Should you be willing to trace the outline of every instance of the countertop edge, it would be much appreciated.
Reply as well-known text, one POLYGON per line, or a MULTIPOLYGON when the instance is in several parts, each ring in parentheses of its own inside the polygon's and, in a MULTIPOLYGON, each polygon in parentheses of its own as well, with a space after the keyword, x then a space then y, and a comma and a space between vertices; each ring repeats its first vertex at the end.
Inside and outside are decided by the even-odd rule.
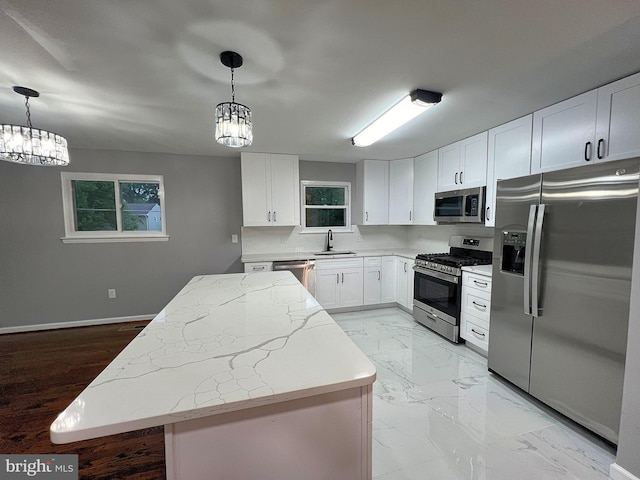
POLYGON ((49 431, 50 439, 53 444, 65 444, 129 432, 144 429, 157 427, 189 420, 238 411, 294 400, 370 385, 374 383, 378 374, 375 368, 373 372, 366 376, 340 383, 324 385, 307 389, 281 393, 273 396, 208 406, 189 411, 187 415, 180 416, 173 414, 168 414, 103 426, 64 432, 54 431, 52 422, 49 431))

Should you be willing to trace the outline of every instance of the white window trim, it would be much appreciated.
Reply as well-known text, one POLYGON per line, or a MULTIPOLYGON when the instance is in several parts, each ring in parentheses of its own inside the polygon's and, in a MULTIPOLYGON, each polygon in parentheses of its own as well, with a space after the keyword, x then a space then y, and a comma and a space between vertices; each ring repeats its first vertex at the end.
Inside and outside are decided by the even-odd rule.
POLYGON ((166 217, 163 175, 110 174, 71 172, 61 172, 62 193, 65 235, 61 240, 65 243, 98 243, 168 241, 169 237, 166 232, 166 217), (157 232, 143 231, 137 232, 105 231, 84 231, 80 232, 75 231, 73 198, 71 184, 72 180, 103 181, 111 181, 116 183, 116 216, 118 225, 121 225, 121 201, 119 193, 119 182, 143 183, 148 182, 159 183, 158 197, 160 201, 161 215, 161 231, 157 232))
MULTIPOLYGON (((304 180, 299 183, 301 183, 300 193, 301 197, 300 207, 301 205, 301 215, 300 219, 301 227, 300 233, 326 233, 329 228, 334 232, 352 232, 351 219, 351 182, 335 181, 319 181, 304 180), (305 224, 307 206, 305 204, 305 186, 311 186, 346 187, 346 226, 342 227, 306 227, 305 224)), ((311 206, 311 208, 319 209, 317 208, 324 208, 320 206, 311 206)), ((328 206, 325 208, 335 208, 335 206, 328 206)))

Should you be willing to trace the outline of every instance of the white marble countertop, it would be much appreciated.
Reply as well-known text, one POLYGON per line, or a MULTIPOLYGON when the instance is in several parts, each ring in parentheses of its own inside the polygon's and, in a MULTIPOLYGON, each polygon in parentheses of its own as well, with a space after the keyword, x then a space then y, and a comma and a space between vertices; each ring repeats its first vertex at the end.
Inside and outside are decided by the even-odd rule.
POLYGON ((477 265, 473 266, 468 266, 462 267, 462 270, 482 275, 491 277, 492 275, 492 265, 477 265))
POLYGON ((353 250, 354 253, 349 255, 318 255, 318 252, 283 252, 269 253, 243 254, 241 257, 241 263, 279 261, 313 259, 326 259, 350 257, 386 256, 393 255, 413 259, 420 253, 425 252, 404 248, 398 248, 396 249, 353 250))
POLYGON ((291 273, 285 272, 195 276, 111 363, 51 424, 50 435, 53 443, 65 443, 172 423, 370 384, 375 381, 376 368, 291 273))

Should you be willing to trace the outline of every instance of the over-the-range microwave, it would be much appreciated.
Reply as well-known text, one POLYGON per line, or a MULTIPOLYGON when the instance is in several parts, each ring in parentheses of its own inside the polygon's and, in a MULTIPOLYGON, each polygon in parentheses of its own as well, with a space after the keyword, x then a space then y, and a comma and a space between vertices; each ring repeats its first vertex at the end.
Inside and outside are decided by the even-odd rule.
POLYGON ((438 223, 484 223, 485 187, 477 187, 468 189, 435 193, 434 220, 438 223))

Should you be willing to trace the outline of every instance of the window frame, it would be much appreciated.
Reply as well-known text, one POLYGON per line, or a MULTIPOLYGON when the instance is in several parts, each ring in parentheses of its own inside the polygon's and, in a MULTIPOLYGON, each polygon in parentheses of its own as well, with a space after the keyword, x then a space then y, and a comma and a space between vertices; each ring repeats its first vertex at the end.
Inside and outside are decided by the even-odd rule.
POLYGON ((301 215, 300 219, 301 229, 301 233, 325 233, 329 228, 334 232, 352 232, 351 219, 351 182, 340 181, 304 180, 300 182, 301 186, 300 190, 301 200, 300 204, 301 208, 301 215), (337 207, 342 208, 342 206, 331 205, 329 206, 306 205, 305 198, 306 187, 345 187, 345 226, 334 226, 312 227, 306 226, 306 211, 308 208, 315 209, 328 209, 337 207))
POLYGON ((116 174, 69 172, 61 172, 62 195, 65 236, 60 239, 65 243, 94 243, 167 241, 169 237, 166 231, 166 219, 164 181, 162 175, 116 174), (75 216, 72 181, 101 181, 114 183, 115 193, 116 223, 119 230, 115 231, 75 231, 75 216), (120 189, 120 183, 158 183, 158 197, 160 201, 161 217, 161 231, 151 231, 147 230, 135 231, 122 231, 122 203, 120 189))

